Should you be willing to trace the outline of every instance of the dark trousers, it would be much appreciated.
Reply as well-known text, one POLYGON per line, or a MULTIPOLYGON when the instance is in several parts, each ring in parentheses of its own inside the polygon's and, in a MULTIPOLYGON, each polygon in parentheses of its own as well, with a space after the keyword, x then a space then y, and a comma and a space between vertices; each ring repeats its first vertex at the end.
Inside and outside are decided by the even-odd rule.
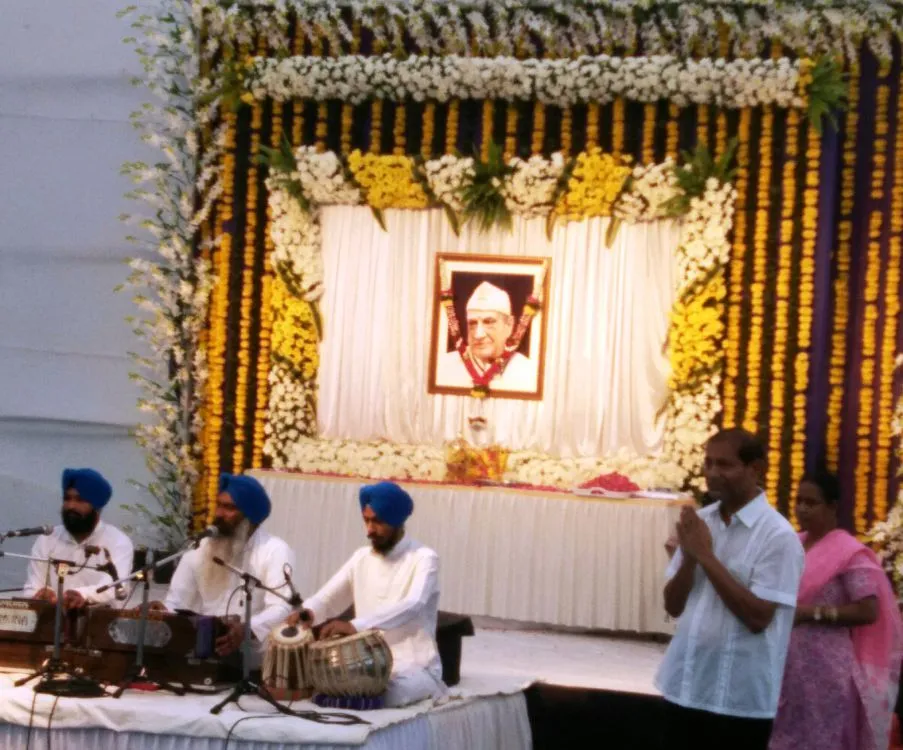
POLYGON ((700 710, 688 709, 669 702, 667 714, 667 730, 664 746, 672 750, 767 750, 773 723, 772 719, 753 719, 722 715, 700 710))

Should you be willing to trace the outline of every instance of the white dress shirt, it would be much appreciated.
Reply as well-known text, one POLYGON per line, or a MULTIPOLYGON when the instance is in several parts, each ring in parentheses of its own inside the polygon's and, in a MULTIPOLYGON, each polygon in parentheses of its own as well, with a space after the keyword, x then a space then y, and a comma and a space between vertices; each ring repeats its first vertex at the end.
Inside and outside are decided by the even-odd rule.
MULTIPOLYGON (((791 524, 769 505, 763 493, 737 512, 726 526, 719 511, 720 503, 716 503, 698 512, 711 531, 714 555, 755 596, 778 605, 771 623, 759 634, 752 633, 724 604, 701 567, 697 565, 693 586, 673 637, 656 677, 656 685, 668 701, 686 707, 726 715, 750 718, 773 718, 776 713, 804 558, 803 548, 791 524)), ((671 561, 666 576, 669 581, 679 569, 684 557, 679 550, 671 561)))
MULTIPOLYGON (((530 392, 536 390, 538 379, 538 367, 536 363, 519 352, 515 352, 508 362, 503 373, 495 376, 489 384, 490 389, 530 392)), ((473 379, 457 350, 452 351, 440 354, 437 366, 437 385, 451 387, 473 388, 473 379)))
POLYGON ((313 612, 315 624, 339 615, 354 604, 356 618, 351 622, 358 631, 373 629, 381 630, 393 654, 393 674, 414 670, 426 670, 441 687, 442 670, 435 637, 437 625, 439 592, 439 560, 436 552, 405 536, 387 555, 380 554, 369 546, 358 549, 342 567, 304 606, 313 612))
MULTIPOLYGON (((164 603, 169 611, 183 609, 207 616, 243 615, 244 601, 241 590, 235 591, 243 582, 236 575, 233 584, 218 592, 205 591, 202 586, 201 567, 205 560, 203 552, 210 540, 204 539, 198 548, 187 553, 182 557, 174 574, 164 603)), ((285 541, 259 528, 249 537, 240 562, 234 565, 259 579, 264 585, 288 595, 283 568, 287 562, 294 569, 295 559, 293 551, 285 541)), ((292 610, 290 605, 271 593, 254 587, 252 595, 251 629, 261 645, 275 626, 287 618, 292 610)))
MULTIPOLYGON (((99 520, 89 537, 80 542, 76 541, 62 525, 55 526, 52 534, 37 537, 30 553, 32 557, 70 560, 78 566, 86 561, 93 566, 106 563, 105 549, 109 551, 119 577, 123 577, 132 572, 133 560, 133 546, 131 540, 120 529, 99 520), (101 548, 100 554, 86 558, 85 546, 96 546, 101 548)), ((112 603, 115 598, 115 591, 111 588, 101 594, 96 593, 97 588, 113 581, 109 574, 91 569, 80 570, 76 567, 71 569, 64 580, 64 591, 74 590, 79 593, 90 603, 112 603)), ((29 562, 24 592, 25 596, 32 597, 39 590, 46 587, 56 592, 56 572, 50 564, 33 561, 29 562)))

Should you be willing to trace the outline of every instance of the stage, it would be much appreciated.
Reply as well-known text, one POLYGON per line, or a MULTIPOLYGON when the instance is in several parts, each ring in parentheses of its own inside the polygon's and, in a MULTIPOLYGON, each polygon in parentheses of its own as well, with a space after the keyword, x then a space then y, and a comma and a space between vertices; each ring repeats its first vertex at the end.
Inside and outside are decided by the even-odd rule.
MULTIPOLYGON (((0 750, 24 749, 34 700, 34 717, 30 748, 38 750, 51 746, 60 749, 99 746, 124 750, 200 748, 207 750, 227 746, 242 750, 274 750, 281 747, 325 748, 346 747, 409 749, 489 748, 510 749, 554 747, 577 741, 629 736, 637 738, 630 748, 654 747, 638 740, 649 726, 636 727, 634 718, 643 723, 659 711, 660 700, 653 685, 653 676, 666 646, 646 639, 532 630, 478 627, 475 635, 464 639, 460 684, 451 690, 451 699, 438 706, 418 705, 409 709, 359 713, 373 723, 372 727, 329 727, 302 719, 280 716, 256 699, 242 699, 242 712, 230 706, 218 717, 208 713, 218 698, 206 696, 185 697, 129 691, 123 698, 75 699, 32 694, 30 688, 10 688, 11 676, 0 675, 0 750), (51 726, 49 746, 47 727, 51 726)), ((311 709, 312 705, 297 701, 292 708, 311 709)))

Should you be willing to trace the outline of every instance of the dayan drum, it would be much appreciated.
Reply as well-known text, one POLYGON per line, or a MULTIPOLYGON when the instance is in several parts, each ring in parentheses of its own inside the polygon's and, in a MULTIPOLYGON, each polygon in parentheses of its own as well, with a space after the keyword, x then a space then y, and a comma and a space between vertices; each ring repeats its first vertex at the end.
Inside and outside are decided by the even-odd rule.
POLYGON ((328 696, 380 696, 386 691, 393 666, 393 658, 389 647, 381 634, 373 629, 349 636, 317 642, 310 645, 308 651, 308 661, 310 680, 316 692, 328 696))
POLYGON ((270 632, 262 668, 263 683, 278 700, 297 700, 309 697, 312 692, 308 668, 308 648, 313 639, 311 630, 283 623, 270 632))

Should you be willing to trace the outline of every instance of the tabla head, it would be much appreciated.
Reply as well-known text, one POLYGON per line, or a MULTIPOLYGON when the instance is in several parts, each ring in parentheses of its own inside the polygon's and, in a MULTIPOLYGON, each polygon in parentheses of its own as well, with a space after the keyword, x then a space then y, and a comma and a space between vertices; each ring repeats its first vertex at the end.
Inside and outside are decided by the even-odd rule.
POLYGON ((302 645, 313 640, 313 635, 310 629, 303 628, 293 625, 280 625, 275 628, 270 635, 273 641, 281 645, 290 646, 302 645))

